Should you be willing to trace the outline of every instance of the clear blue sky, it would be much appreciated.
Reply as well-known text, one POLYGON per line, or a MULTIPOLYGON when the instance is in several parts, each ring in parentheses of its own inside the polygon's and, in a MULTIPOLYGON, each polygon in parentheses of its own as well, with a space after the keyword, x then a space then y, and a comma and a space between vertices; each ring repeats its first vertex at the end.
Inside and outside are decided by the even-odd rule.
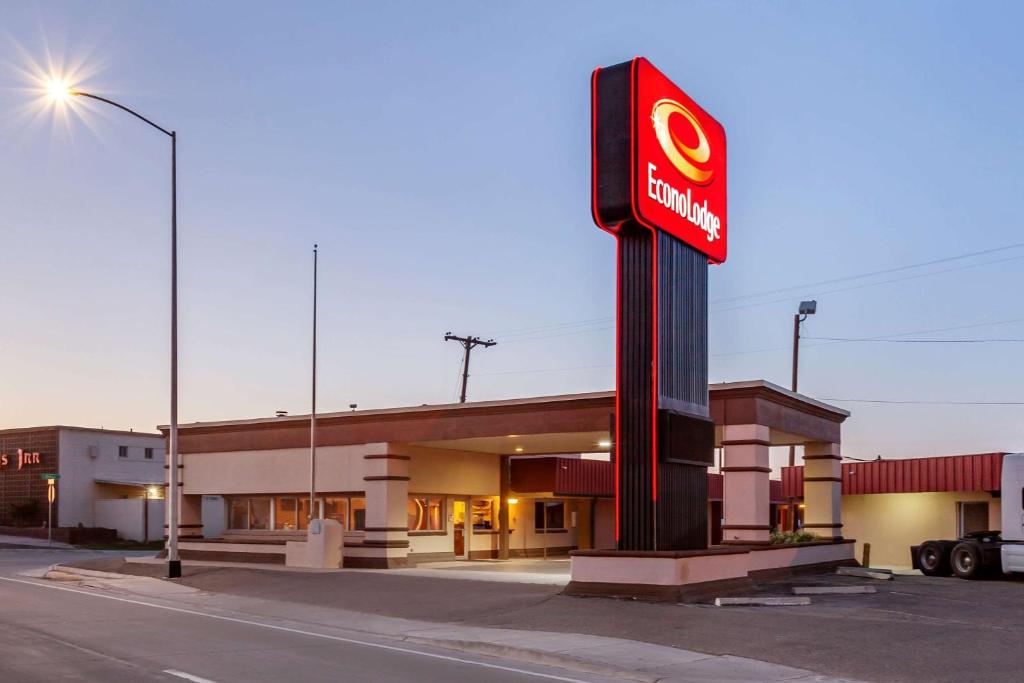
MULTIPOLYGON (((321 244, 321 405, 325 410, 447 402, 455 397, 460 349, 440 340, 446 331, 496 337, 499 346, 474 353, 470 398, 484 399, 611 389, 613 373, 613 239, 593 226, 589 212, 588 80, 591 69, 644 54, 724 124, 729 135, 730 259, 711 274, 712 381, 762 378, 788 385, 791 316, 800 299, 817 297, 820 312, 805 325, 807 337, 865 337, 978 325, 908 338, 1024 338, 1021 280, 1024 248, 832 285, 809 285, 758 297, 748 295, 1024 242, 1019 215, 1023 191, 1024 56, 1018 43, 1022 12, 1014 4, 892 3, 380 3, 5 3, 0 28, 0 427, 53 423, 144 429, 167 421, 168 141, 117 111, 96 109, 66 126, 30 111, 23 73, 31 61, 85 65, 81 87, 118 98, 180 133, 181 327, 181 412, 187 422, 308 411, 310 246, 321 244)), ((800 388, 812 397, 911 400, 1024 401, 1024 344, 833 343, 805 342, 800 388)), ((888 457, 1024 448, 1024 406, 939 406, 842 403, 854 413, 843 433, 847 455, 888 457)))

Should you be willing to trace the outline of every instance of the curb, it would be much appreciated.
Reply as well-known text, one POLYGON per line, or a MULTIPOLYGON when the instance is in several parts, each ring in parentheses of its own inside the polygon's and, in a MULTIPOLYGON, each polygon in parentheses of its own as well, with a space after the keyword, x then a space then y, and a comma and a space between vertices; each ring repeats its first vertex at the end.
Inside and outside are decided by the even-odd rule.
POLYGON ((111 579, 145 578, 134 575, 106 572, 75 567, 59 564, 54 564, 49 567, 47 574, 51 572, 67 575, 75 575, 82 579, 88 578, 111 579))

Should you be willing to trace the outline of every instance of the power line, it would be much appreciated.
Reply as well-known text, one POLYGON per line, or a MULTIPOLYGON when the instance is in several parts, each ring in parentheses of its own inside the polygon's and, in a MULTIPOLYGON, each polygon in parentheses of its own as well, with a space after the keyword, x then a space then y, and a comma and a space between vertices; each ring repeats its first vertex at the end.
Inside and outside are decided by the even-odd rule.
MULTIPOLYGON (((609 317, 554 324, 532 328, 523 328, 520 332, 508 335, 516 338, 512 339, 508 343, 552 338, 603 331, 613 327, 614 318, 609 317), (574 327, 585 327, 589 329, 571 330, 574 327), (553 334, 546 334, 549 330, 553 334)), ((987 261, 886 280, 815 292, 815 296, 853 291, 865 288, 897 283, 979 267, 1024 259, 1024 254, 1006 258, 987 261)), ((1024 244, 1019 244, 928 262, 924 264, 916 264, 858 276, 849 276, 825 282, 834 282, 860 278, 879 273, 892 272, 989 253, 1020 247, 1024 244)), ((781 303, 792 302, 793 296, 714 309, 710 313, 720 313, 781 303)), ((815 286, 822 283, 812 283, 759 294, 742 295, 746 299, 774 292, 800 289, 804 287, 815 286)), ((715 301, 719 302, 733 300, 741 297, 733 297, 715 301)), ((737 355, 735 354, 717 354, 721 355, 737 355)))
POLYGON ((869 339, 847 338, 819 337, 806 337, 810 339, 823 340, 839 342, 856 342, 889 343, 920 344, 925 343, 948 344, 994 343, 1019 343, 1024 342, 1024 338, 999 338, 977 339, 869 339))
POLYGON ((1024 247, 1024 242, 1009 245, 917 263, 837 278, 764 291, 759 293, 752 293, 721 298, 711 301, 711 303, 720 303, 738 300, 746 298, 754 298, 783 292, 853 280, 898 272, 962 259, 1024 247))
POLYGON ((992 406, 1015 406, 1024 405, 1024 401, 944 401, 922 400, 896 400, 874 399, 853 399, 831 398, 816 398, 815 400, 826 402, 845 403, 893 404, 908 405, 938 405, 961 406, 971 405, 992 406))
POLYGON ((557 329, 607 323, 612 322, 615 318, 609 317, 598 318, 567 322, 550 324, 527 328, 521 328, 499 332, 497 336, 503 338, 524 336, 536 333, 545 332, 557 329))
MULTIPOLYGON (((991 265, 1022 259, 1024 254, 1012 257, 982 262, 891 279, 828 290, 807 292, 806 295, 821 296, 827 294, 840 293, 922 278, 984 266, 991 265)), ((711 310, 712 314, 769 305, 777 303, 792 302, 795 296, 791 296, 767 301, 744 304, 711 310)))
POLYGON ((502 375, 535 374, 561 372, 595 369, 605 369, 614 367, 614 364, 604 364, 600 365, 579 366, 558 368, 534 369, 503 371, 484 373, 476 373, 476 376, 497 376, 502 375))

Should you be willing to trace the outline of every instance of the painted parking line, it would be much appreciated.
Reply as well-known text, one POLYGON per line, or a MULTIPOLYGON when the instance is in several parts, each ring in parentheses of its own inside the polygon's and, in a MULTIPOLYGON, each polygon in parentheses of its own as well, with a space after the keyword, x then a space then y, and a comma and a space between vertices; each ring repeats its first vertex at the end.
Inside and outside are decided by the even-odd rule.
POLYGON ((571 683, 590 683, 582 679, 574 678, 538 672, 520 668, 489 663, 397 646, 320 633, 244 619, 207 613, 200 611, 162 605, 139 600, 95 593, 61 586, 50 585, 43 583, 0 576, 0 581, 30 585, 39 588, 69 592, 91 597, 150 607, 167 611, 203 617, 216 620, 252 626, 339 642, 418 656, 525 675, 532 677, 571 683))
POLYGON ((212 680, 184 672, 170 669, 162 671, 163 673, 197 683, 218 683, 212 680))

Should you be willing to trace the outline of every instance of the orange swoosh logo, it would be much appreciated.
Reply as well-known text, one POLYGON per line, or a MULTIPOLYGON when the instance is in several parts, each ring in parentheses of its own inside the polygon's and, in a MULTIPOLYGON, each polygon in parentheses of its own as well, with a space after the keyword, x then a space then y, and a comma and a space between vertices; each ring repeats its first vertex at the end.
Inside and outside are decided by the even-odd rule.
POLYGON ((711 181, 714 170, 700 168, 694 164, 704 164, 709 160, 711 152, 707 137, 696 118, 686 107, 671 99, 660 99, 654 103, 651 116, 657 139, 665 155, 680 173, 695 183, 703 185, 711 181), (669 128, 669 118, 675 114, 681 115, 691 125, 699 140, 696 147, 690 147, 683 143, 669 128))

